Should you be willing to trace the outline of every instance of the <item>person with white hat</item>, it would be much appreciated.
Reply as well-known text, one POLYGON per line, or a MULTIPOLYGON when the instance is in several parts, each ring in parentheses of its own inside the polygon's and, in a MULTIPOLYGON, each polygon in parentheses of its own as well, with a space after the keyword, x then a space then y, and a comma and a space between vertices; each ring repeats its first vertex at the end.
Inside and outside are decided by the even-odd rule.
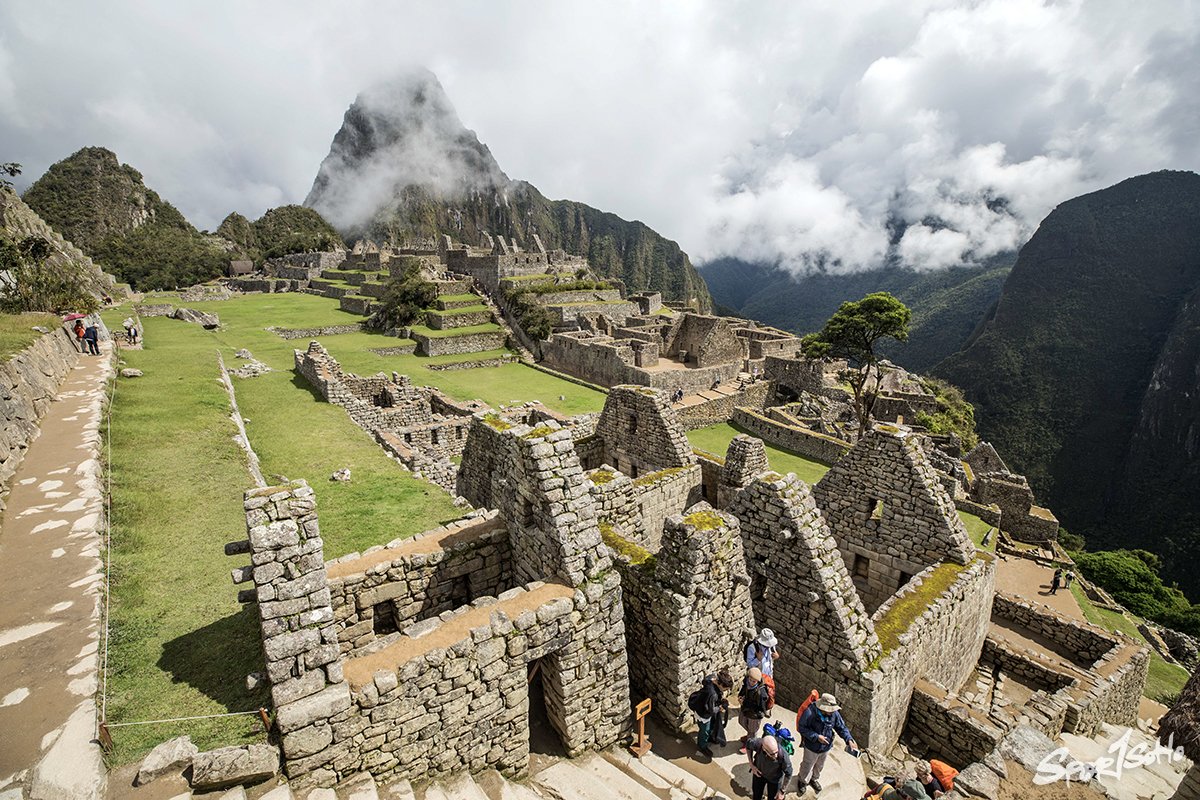
POLYGON ((794 772, 790 757, 779 745, 774 736, 765 736, 761 738, 752 738, 747 741, 746 751, 752 775, 752 800, 764 800, 764 791, 766 800, 783 800, 787 784, 794 772))
POLYGON ((778 641, 773 631, 768 628, 763 628, 756 639, 750 642, 747 646, 745 655, 747 666, 760 669, 762 674, 773 677, 773 659, 779 655, 777 649, 778 641))
POLYGON ((835 733, 846 742, 848 751, 857 751, 857 746, 840 713, 840 706, 832 693, 824 693, 806 708, 800 720, 797 733, 801 740, 804 748, 802 762, 798 776, 799 782, 796 790, 802 794, 810 784, 818 794, 822 789, 819 778, 829 751, 832 747, 835 733))

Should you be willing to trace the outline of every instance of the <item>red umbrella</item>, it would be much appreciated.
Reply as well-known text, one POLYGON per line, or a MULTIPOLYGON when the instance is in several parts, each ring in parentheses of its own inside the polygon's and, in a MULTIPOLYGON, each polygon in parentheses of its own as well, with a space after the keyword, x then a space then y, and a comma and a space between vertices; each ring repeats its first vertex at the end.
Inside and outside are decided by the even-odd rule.
POLYGON ((63 321, 71 321, 77 319, 85 318, 88 316, 86 314, 78 313, 73 313, 65 316, 63 321))

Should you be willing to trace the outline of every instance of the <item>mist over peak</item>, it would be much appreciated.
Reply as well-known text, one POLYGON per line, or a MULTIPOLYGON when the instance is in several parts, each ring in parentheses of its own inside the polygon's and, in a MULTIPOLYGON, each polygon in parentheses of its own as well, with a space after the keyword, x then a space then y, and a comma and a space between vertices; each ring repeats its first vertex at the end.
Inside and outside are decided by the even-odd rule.
POLYGON ((421 67, 374 84, 359 94, 349 108, 303 204, 314 209, 345 234, 362 231, 372 219, 408 187, 417 187, 435 199, 452 202, 479 192, 503 192, 511 183, 486 147, 463 124, 435 74, 421 67))

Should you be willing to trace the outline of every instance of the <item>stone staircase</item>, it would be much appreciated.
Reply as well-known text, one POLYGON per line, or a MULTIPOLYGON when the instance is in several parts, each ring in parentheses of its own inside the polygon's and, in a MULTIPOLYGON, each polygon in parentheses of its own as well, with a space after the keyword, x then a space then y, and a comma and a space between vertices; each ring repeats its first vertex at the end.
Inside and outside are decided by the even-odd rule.
POLYGON ((436 783, 414 787, 407 781, 378 784, 367 772, 352 776, 334 788, 293 790, 287 783, 271 788, 255 787, 248 792, 239 787, 224 793, 204 795, 215 800, 377 800, 730 800, 727 796, 714 791, 698 778, 653 753, 639 760, 622 750, 612 750, 567 760, 559 760, 527 779, 517 781, 510 780, 493 770, 474 775, 460 774, 436 783))

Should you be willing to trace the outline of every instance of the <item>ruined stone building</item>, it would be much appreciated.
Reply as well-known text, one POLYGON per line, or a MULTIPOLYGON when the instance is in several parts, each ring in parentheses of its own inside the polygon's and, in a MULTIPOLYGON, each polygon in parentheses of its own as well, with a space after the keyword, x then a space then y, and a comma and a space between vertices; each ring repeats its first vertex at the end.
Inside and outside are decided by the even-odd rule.
MULTIPOLYGON (((453 418, 467 426, 455 491, 479 509, 458 523, 324 563, 312 489, 300 483, 246 493, 248 540, 232 551, 250 551, 253 562, 233 575, 255 587, 241 594, 258 605, 267 664, 289 774, 326 783, 357 770, 414 778, 493 767, 519 775, 528 763, 531 715, 544 706, 548 724, 569 754, 615 744, 629 729, 631 701, 650 696, 659 719, 677 729, 687 722, 686 698, 705 675, 723 667, 740 670, 744 646, 758 627, 774 628, 781 642, 776 674, 780 706, 793 709, 812 688, 836 693, 859 743, 883 751, 904 737, 933 753, 981 753, 1019 722, 1031 722, 1050 734, 1094 731, 1101 722, 1130 722, 1147 673, 1148 652, 1124 638, 994 593, 995 556, 971 543, 918 432, 902 426, 879 425, 847 451, 816 486, 770 471, 761 440, 738 435, 723 458, 696 455, 666 395, 649 387, 621 386, 613 388, 599 417, 555 420, 530 409, 476 411, 453 418), (1028 650, 1029 636, 1052 643, 1050 655, 1028 650)), ((375 416, 434 402, 399 379, 363 379, 342 375, 314 344, 297 364, 328 397, 385 431, 375 416)))

